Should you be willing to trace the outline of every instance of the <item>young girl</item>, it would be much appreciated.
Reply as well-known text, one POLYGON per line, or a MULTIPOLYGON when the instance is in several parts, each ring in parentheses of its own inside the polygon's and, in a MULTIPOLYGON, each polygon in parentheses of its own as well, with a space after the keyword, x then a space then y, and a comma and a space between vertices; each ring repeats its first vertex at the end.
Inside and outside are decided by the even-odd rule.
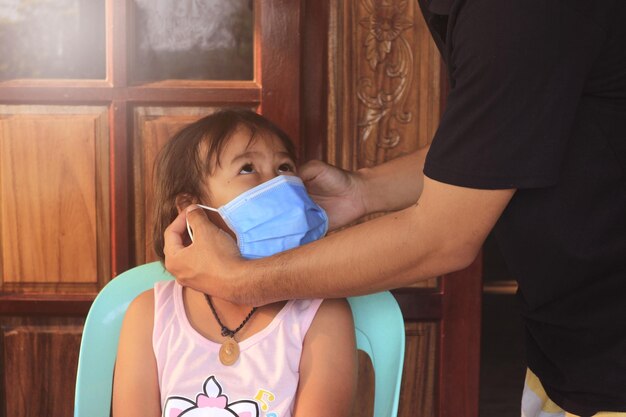
MULTIPOLYGON (((255 417, 349 416, 356 383, 356 353, 351 312, 346 300, 293 300, 254 308, 217 299, 166 280, 137 297, 128 308, 121 331, 113 387, 113 417, 220 417, 224 416, 255 417)), ((160 153, 155 166, 155 251, 163 261, 163 232, 180 211, 193 204, 207 208, 207 215, 236 240, 244 257, 252 258, 266 256, 315 240, 326 232, 327 220, 324 211, 309 199, 296 173, 294 148, 288 137, 274 125, 254 112, 243 110, 224 110, 201 119, 178 132, 160 153)))

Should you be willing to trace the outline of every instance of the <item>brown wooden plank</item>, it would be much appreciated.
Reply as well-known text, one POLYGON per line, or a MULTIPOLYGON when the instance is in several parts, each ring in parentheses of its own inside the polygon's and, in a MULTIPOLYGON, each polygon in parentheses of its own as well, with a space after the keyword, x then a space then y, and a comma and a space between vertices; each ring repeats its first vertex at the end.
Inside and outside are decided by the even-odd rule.
MULTIPOLYGON (((34 114, 30 108, 4 106, 5 117, 0 120, 0 193, 2 200, 0 214, 2 249, 2 285, 21 285, 24 292, 37 291, 37 285, 98 283, 99 274, 99 257, 107 256, 99 251, 98 240, 103 231, 99 230, 98 219, 109 195, 102 190, 107 187, 96 173, 102 164, 106 173, 108 155, 102 155, 102 144, 106 145, 106 118, 101 108, 85 109, 73 115, 71 109, 53 114, 34 114)), ((100 227, 106 226, 100 221, 100 227)))
POLYGON ((398 417, 436 417, 435 391, 436 387, 435 382, 437 365, 438 327, 437 323, 405 322, 406 332, 406 341, 405 356, 398 417))
POLYGON ((478 417, 480 354, 480 343, 482 284, 481 280, 482 262, 482 255, 479 255, 474 263, 464 270, 444 276, 442 286, 444 294, 443 303, 443 318, 441 322, 440 339, 439 374, 438 382, 439 388, 438 402, 439 416, 444 417, 457 417, 461 416, 478 417))
POLYGON ((128 138, 128 107, 126 101, 115 101, 111 103, 110 114, 112 130, 111 147, 111 163, 112 171, 110 176, 111 180, 111 196, 112 200, 111 225, 111 238, 112 246, 111 273, 109 279, 114 277, 130 268, 135 263, 132 259, 130 246, 132 241, 130 231, 131 217, 129 197, 130 189, 130 146, 128 138))
MULTIPOLYGON (((119 101, 143 103, 197 104, 228 105, 255 105, 261 102, 261 89, 253 82, 238 82, 230 84, 226 82, 199 82, 195 83, 182 81, 167 83, 156 83, 149 85, 124 88, 120 87, 112 87, 105 84, 90 86, 70 85, 58 85, 54 83, 50 85, 10 85, 4 86, 0 83, 0 101, 7 103, 24 103, 28 104, 49 103, 69 104, 74 103, 108 103, 112 101, 119 101)), ((292 114, 292 109, 286 114, 292 114)))
POLYGON ((260 37, 255 37, 255 47, 260 67, 256 71, 255 78, 262 86, 261 113, 279 126, 289 135, 300 153, 300 102, 301 98, 300 55, 300 32, 301 2, 288 0, 255 2, 255 9, 260 15, 260 37))
POLYGON ((111 278, 112 253, 111 220, 111 136, 110 111, 103 110, 94 125, 94 134, 96 139, 95 146, 95 174, 94 178, 96 189, 96 245, 97 257, 96 261, 97 267, 97 290, 103 287, 106 282, 111 278))
POLYGON ((62 296, 41 294, 29 295, 17 294, 19 295, 0 295, 0 316, 6 316, 10 315, 21 316, 52 316, 50 315, 64 316, 85 317, 95 297, 95 294, 63 294, 62 296))
POLYGON ((391 291, 396 299, 401 309, 405 321, 436 321, 442 319, 442 302, 443 296, 441 292, 435 289, 427 288, 402 288, 391 291))
POLYGON ((72 417, 75 379, 81 334, 81 326, 32 326, 2 327, 2 336, 3 368, 1 374, 3 376, 4 406, 7 416, 34 417, 48 416, 63 417, 72 417))
POLYGON ((358 367, 357 389, 354 401, 354 405, 351 416, 354 417, 369 417, 373 416, 374 408, 375 382, 374 369, 370 357, 364 352, 359 350, 357 353, 358 367))
POLYGON ((330 13, 330 7, 329 0, 318 0, 314 1, 303 2, 303 9, 302 30, 303 35, 302 44, 302 100, 301 121, 302 129, 301 160, 306 161, 313 159, 324 160, 327 154, 328 104, 329 79, 328 74, 328 37, 330 13))

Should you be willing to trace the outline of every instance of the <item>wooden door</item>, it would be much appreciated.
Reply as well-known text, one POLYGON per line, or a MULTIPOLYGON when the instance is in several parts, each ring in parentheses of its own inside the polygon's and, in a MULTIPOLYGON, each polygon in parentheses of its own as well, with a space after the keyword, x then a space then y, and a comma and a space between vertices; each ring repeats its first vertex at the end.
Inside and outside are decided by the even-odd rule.
POLYGON ((71 416, 73 412, 74 381, 82 326, 88 307, 99 290, 117 274, 137 264, 152 260, 150 245, 151 164, 158 148, 182 125, 224 106, 243 106, 260 111, 283 128, 301 149, 305 147, 300 138, 300 3, 288 0, 245 1, 155 0, 28 0, 16 0, 0 9, 0 416, 71 416))
MULTIPOLYGON (((380 163, 428 143, 437 125, 447 89, 439 58, 415 2, 360 0, 345 2, 334 0, 240 0, 220 1, 180 0, 17 0, 0 9, 0 376, 0 416, 71 416, 76 362, 84 317, 96 293, 114 276, 130 267, 153 259, 150 249, 151 163, 157 150, 179 126, 223 106, 243 106, 259 110, 286 130, 297 144, 301 159, 320 158, 347 169, 380 163), (378 108, 369 98, 388 92, 398 94, 391 109, 378 108), (401 118, 378 117, 382 110, 396 112, 401 118), (389 44, 379 45, 381 35, 388 35, 389 44), (203 10, 208 3, 224 9, 203 10)), ((480 262, 465 271, 395 292, 406 318, 407 347, 400 416, 477 416, 480 262)), ((368 415, 370 405, 355 411, 355 416, 368 415)), ((365 389, 360 400, 366 404, 369 394, 365 389)))

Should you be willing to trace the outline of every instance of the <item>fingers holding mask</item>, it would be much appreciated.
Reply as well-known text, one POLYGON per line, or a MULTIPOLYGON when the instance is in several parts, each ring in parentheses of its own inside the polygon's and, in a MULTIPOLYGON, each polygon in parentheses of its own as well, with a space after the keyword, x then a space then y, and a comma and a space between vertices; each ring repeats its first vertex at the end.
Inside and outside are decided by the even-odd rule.
POLYGON ((164 230, 164 252, 167 260, 176 254, 181 250, 185 248, 185 244, 184 243, 187 232, 186 212, 181 211, 172 223, 164 230))
POLYGON ((226 264, 228 260, 234 257, 239 258, 239 253, 235 241, 225 232, 212 223, 203 211, 194 205, 186 210, 182 210, 176 218, 165 231, 165 267, 183 285, 190 286, 206 293, 214 294, 220 278, 224 276, 221 266, 226 264))
POLYGON ((185 210, 186 230, 189 238, 192 244, 194 241, 194 230, 202 230, 199 234, 200 238, 204 237, 208 231, 206 229, 205 224, 210 223, 203 212, 197 205, 191 205, 185 210))
POLYGON ((194 205, 185 210, 181 210, 177 217, 166 229, 164 235, 164 243, 165 263, 166 269, 178 279, 183 279, 194 275, 192 270, 193 266, 192 262, 200 248, 198 248, 199 244, 195 245, 191 244, 190 232, 198 232, 194 234, 196 240, 204 241, 206 234, 210 232, 211 224, 198 207, 194 205))
POLYGON ((236 242, 228 231, 224 230, 225 224, 218 215, 213 219, 197 206, 194 205, 187 210, 186 222, 188 234, 192 243, 190 246, 197 245, 197 250, 210 252, 218 257, 231 256, 241 257, 236 242))
POLYGON ((344 226, 366 214, 361 188, 357 186, 358 180, 356 174, 338 168, 319 161, 310 161, 300 169, 300 174, 305 182, 308 192, 315 201, 326 210, 329 218, 329 231, 344 226))

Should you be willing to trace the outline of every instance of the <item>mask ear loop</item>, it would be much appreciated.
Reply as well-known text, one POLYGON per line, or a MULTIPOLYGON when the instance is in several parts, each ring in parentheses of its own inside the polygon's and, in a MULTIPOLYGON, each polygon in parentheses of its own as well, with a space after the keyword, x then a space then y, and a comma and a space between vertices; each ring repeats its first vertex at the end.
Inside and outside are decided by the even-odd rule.
MULTIPOLYGON (((194 242, 193 235, 187 216, 186 214, 186 224, 188 233, 192 243, 194 242)), ((219 210, 216 209, 211 207, 199 204, 196 204, 197 207, 211 211, 218 212, 219 214, 219 210)))

